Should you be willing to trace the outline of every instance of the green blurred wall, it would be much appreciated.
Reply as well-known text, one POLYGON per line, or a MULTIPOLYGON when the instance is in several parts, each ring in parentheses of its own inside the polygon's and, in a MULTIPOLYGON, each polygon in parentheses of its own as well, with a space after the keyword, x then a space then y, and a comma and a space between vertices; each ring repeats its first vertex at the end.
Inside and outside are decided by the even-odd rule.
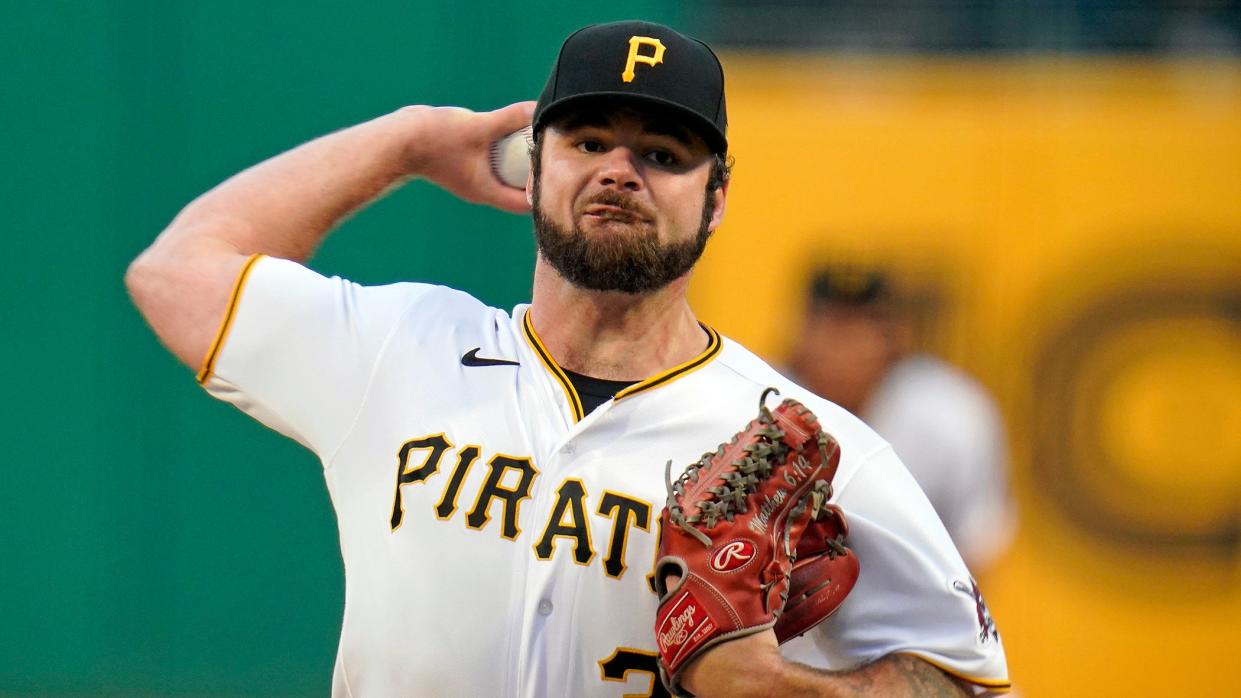
MULTIPOLYGON (((38 2, 7 2, 0 30, 0 127, 5 183, 0 189, 6 245, 0 366, 4 389, 6 462, 0 469, 0 695, 327 695, 344 597, 334 520, 315 457, 199 391, 190 373, 163 351, 126 299, 121 279, 126 265, 190 199, 237 170, 315 136, 414 102, 454 104, 483 110, 537 95, 561 38, 584 23, 637 16, 684 26, 676 3, 644 0, 598 10, 579 2, 511 3, 331 2, 38 2)), ((360 215, 329 241, 313 267, 366 282, 420 279, 461 287, 502 308, 526 299, 533 254, 526 219, 463 204, 431 186, 416 183, 360 215)))

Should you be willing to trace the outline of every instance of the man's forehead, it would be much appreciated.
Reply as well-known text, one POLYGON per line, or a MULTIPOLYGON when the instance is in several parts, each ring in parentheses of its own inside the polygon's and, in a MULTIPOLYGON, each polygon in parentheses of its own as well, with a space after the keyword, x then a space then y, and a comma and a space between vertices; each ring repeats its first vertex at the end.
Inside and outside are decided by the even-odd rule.
POLYGON ((556 128, 567 131, 582 128, 603 128, 614 127, 626 121, 638 122, 644 131, 673 138, 689 146, 707 148, 705 141, 690 128, 686 126, 674 111, 645 106, 638 107, 602 104, 593 104, 575 109, 557 118, 553 123, 556 128))

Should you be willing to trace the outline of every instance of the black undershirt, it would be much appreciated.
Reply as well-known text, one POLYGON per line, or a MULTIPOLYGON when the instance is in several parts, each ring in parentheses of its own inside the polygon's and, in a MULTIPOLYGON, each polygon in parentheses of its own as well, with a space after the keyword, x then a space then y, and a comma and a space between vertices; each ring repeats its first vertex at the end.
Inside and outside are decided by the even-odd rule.
POLYGON ((590 414, 595 409, 612 398, 615 394, 640 381, 618 381, 601 379, 580 374, 562 369, 578 394, 583 406, 584 414, 590 414))

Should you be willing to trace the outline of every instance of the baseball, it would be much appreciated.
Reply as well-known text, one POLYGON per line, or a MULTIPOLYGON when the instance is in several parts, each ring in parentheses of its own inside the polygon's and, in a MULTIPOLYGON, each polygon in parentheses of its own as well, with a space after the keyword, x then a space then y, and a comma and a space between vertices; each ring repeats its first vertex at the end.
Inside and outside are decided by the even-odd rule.
POLYGON ((496 141, 491 145, 490 160, 493 173, 499 180, 509 186, 524 189, 530 168, 530 149, 533 145, 531 126, 527 126, 496 141))

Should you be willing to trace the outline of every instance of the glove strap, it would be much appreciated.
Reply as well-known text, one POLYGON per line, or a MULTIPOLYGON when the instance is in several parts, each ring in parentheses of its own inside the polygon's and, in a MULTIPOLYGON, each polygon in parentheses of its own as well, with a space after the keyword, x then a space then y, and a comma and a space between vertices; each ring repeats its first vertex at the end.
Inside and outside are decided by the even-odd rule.
POLYGON ((688 584, 684 584, 668 601, 661 605, 657 618, 656 637, 660 655, 670 674, 676 674, 687 659, 696 655, 708 639, 715 635, 720 626, 707 608, 690 589, 688 584))

